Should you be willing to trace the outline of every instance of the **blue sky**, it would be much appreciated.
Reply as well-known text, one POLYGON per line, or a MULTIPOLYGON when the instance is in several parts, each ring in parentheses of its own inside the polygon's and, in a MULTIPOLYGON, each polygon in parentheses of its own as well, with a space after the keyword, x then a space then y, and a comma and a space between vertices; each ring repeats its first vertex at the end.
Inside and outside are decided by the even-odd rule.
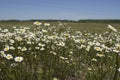
POLYGON ((31 19, 68 19, 72 20, 87 19, 120 19, 120 0, 0 0, 0 20, 11 19, 18 19, 22 20, 31 19))

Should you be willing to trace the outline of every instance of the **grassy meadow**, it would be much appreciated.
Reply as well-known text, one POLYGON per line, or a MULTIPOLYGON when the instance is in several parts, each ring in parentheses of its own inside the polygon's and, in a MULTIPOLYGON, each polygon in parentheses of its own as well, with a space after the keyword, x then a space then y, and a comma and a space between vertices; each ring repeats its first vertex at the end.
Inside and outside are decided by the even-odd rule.
MULTIPOLYGON (((118 30, 120 30, 120 24, 118 21, 117 23, 113 22, 114 23, 110 22, 111 23, 107 22, 105 23, 101 23, 97 22, 99 23, 93 22, 86 22, 88 23, 84 22, 62 22, 64 26, 65 25, 67 27, 71 27, 73 30, 78 31, 83 31, 81 32, 85 31, 93 33, 101 33, 106 31, 107 30, 106 26, 107 28, 108 24, 110 24, 116 28, 118 30)), ((19 26, 34 28, 33 23, 33 21, 2 21, 4 22, 0 22, 0 26, 1 28, 5 28, 9 29, 14 26, 21 27, 19 26)), ((56 21, 52 22, 48 22, 52 25, 56 25, 59 23, 56 21)), ((46 21, 40 21, 44 23, 46 21)))
POLYGON ((1 21, 0 24, 0 80, 120 80, 120 27, 120 23, 110 22, 105 23, 91 22, 58 22, 57 21, 53 22, 41 21, 42 22, 24 21, 1 21))

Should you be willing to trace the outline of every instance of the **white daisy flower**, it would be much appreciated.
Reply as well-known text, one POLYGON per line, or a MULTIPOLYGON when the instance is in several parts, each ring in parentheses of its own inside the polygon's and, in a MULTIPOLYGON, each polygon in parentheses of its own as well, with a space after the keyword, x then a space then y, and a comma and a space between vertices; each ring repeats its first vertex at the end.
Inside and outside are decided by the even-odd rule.
POLYGON ((118 70, 120 73, 120 68, 118 70))
POLYGON ((4 49, 4 51, 8 51, 10 49, 9 46, 6 46, 4 49))
POLYGON ((58 78, 56 77, 54 77, 53 80, 58 80, 58 78))
POLYGON ((39 26, 42 24, 43 23, 41 23, 37 21, 33 23, 34 25, 39 26))
POLYGON ((10 54, 6 54, 5 58, 9 60, 14 58, 13 57, 11 54, 10 54))
POLYGON ((17 62, 19 62, 23 61, 23 57, 15 57, 15 59, 13 59, 17 62))
POLYGON ((98 51, 102 51, 102 48, 98 47, 94 47, 95 50, 98 51))
POLYGON ((24 47, 20 50, 22 51, 26 51, 27 49, 28 48, 24 47))
POLYGON ((10 48, 11 50, 15 50, 15 47, 11 46, 10 48))
POLYGON ((97 53, 97 55, 95 56, 101 57, 105 57, 105 55, 101 53, 97 53))
POLYGON ((43 33, 47 33, 47 30, 42 29, 42 31, 43 33))
POLYGON ((117 29, 116 29, 112 26, 109 24, 108 23, 108 28, 113 31, 116 32, 117 32, 117 29))
POLYGON ((48 23, 44 23, 44 26, 50 26, 50 24, 48 23))
POLYGON ((16 42, 12 39, 10 39, 10 43, 12 43, 12 44, 16 42))
POLYGON ((22 37, 19 36, 14 38, 17 39, 15 40, 22 41, 22 37))

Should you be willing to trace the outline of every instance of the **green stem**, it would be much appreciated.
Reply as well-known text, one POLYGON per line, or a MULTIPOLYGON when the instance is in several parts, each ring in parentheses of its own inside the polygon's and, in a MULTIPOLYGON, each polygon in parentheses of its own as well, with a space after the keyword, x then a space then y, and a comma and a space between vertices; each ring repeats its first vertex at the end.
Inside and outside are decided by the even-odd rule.
POLYGON ((119 55, 117 53, 116 55, 116 69, 113 80, 117 80, 118 71, 119 65, 119 60, 118 59, 119 55))
POLYGON ((108 41, 110 39, 110 35, 112 31, 113 30, 110 30, 108 36, 108 41))

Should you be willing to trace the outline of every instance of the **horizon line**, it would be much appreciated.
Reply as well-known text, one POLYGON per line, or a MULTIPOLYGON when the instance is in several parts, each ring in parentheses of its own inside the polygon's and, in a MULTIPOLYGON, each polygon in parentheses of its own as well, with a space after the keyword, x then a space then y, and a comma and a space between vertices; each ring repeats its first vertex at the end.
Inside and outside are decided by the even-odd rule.
POLYGON ((0 21, 9 21, 13 20, 20 21, 24 21, 37 20, 55 20, 60 21, 58 20, 64 21, 65 20, 70 21, 74 21, 87 20, 120 20, 120 19, 109 19, 105 18, 107 19, 76 19, 78 20, 70 19, 0 19, 0 21))

